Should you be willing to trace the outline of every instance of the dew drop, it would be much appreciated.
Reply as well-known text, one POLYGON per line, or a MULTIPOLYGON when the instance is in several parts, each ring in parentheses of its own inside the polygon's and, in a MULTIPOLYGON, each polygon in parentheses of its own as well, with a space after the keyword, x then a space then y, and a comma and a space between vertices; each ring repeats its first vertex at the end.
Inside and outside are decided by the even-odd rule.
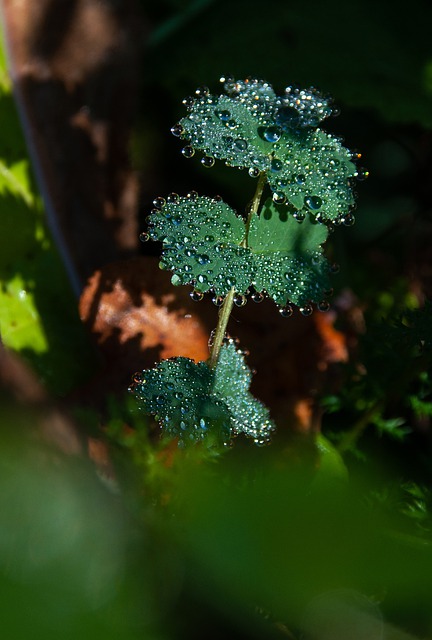
POLYGON ((247 301, 247 300, 246 296, 239 294, 234 297, 234 304, 239 307, 242 307, 246 305, 247 301))
POLYGON ((256 303, 261 303, 264 299, 264 294, 261 292, 254 292, 251 297, 252 301, 256 303))
POLYGON ((223 296, 213 296, 212 298, 212 302, 215 306, 220 307, 223 305, 224 300, 223 296))
POLYGON ((190 293, 190 297, 194 302, 198 302, 200 301, 204 298, 204 294, 202 292, 195 289, 190 293))
POLYGON ((368 170, 362 167, 359 167, 357 170, 356 178, 358 181, 362 181, 366 180, 369 176, 370 175, 368 170))
POLYGON ((232 130, 236 129, 237 125, 236 121, 232 119, 228 121, 227 120, 226 125, 228 129, 232 130))
POLYGON ((279 307, 279 312, 282 317, 286 318, 291 317, 293 313, 293 309, 291 305, 288 304, 280 308, 279 307))
POLYGON ((303 174, 299 174, 294 177, 295 182, 299 185, 303 185, 304 184, 306 180, 306 176, 303 174))
POLYGON ((153 200, 153 204, 158 210, 162 209, 165 205, 166 204, 166 200, 165 199, 161 197, 158 197, 153 200))
POLYGON ((281 137, 281 133, 282 133, 279 127, 270 126, 263 129, 262 136, 266 141, 273 143, 278 142, 281 137))
POLYGON ((174 136, 179 137, 185 132, 184 127, 179 123, 177 123, 171 128, 171 132, 174 136))
POLYGON ((182 281, 179 275, 175 274, 173 274, 171 278, 171 283, 175 286, 181 285, 182 283, 182 281))
POLYGON ((194 105, 195 101, 193 97, 189 96, 182 100, 183 105, 187 107, 189 110, 194 105))
POLYGON ((293 213, 293 218, 294 218, 298 221, 296 222, 302 223, 305 219, 306 216, 304 212, 302 211, 298 211, 293 213))
POLYGON ((201 160, 201 164, 206 168, 210 168, 214 166, 215 162, 215 159, 211 156, 204 156, 201 160))
POLYGON ((147 242, 150 238, 149 234, 146 232, 142 232, 141 234, 140 232, 139 238, 141 242, 147 242))
POLYGON ((207 276, 203 275, 205 274, 201 274, 199 275, 198 275, 197 279, 200 284, 207 284, 208 280, 207 276))
POLYGON ((355 223, 355 217, 353 214, 349 213, 342 218, 342 222, 344 225, 349 227, 354 225, 355 223))
POLYGON ((280 171, 283 167, 283 162, 280 160, 276 158, 274 158, 271 163, 271 167, 270 167, 272 172, 276 172, 280 171))
POLYGON ((323 300, 319 302, 317 306, 318 310, 322 312, 327 312, 330 308, 330 304, 327 300, 323 300))
POLYGON ((214 236, 210 235, 206 235, 205 238, 206 241, 209 242, 214 242, 214 236))
POLYGON ((277 124, 284 128, 295 128, 299 126, 300 122, 300 113, 294 107, 290 106, 284 106, 277 111, 275 116, 275 120, 277 124))
POLYGON ((253 178, 257 178, 260 174, 260 172, 258 168, 251 167, 248 172, 249 176, 253 178))
POLYGON ((245 140, 241 138, 238 138, 234 141, 233 146, 234 146, 236 150, 243 151, 245 151, 246 150, 248 145, 247 144, 246 140, 245 140))
POLYGON ((195 149, 190 145, 188 145, 184 147, 181 152, 185 158, 192 158, 195 153, 195 149))
POLYGON ((225 280, 226 284, 230 287, 234 287, 236 283, 236 282, 235 278, 231 277, 227 277, 225 280))
POLYGON ((313 308, 311 304, 305 304, 304 306, 299 308, 300 312, 303 316, 310 316, 313 312, 313 308))
POLYGON ((194 190, 192 190, 187 194, 187 198, 191 200, 196 200, 196 199, 198 196, 198 192, 194 190))
POLYGON ((304 202, 307 207, 312 210, 319 210, 322 205, 322 201, 320 197, 316 196, 307 196, 304 198, 304 202))
POLYGON ((204 254, 202 254, 197 256, 197 262, 201 265, 205 265, 210 263, 211 261, 208 255, 204 254))
POLYGON ((230 118, 231 117, 231 113, 227 110, 215 110, 215 115, 223 122, 227 122, 230 118))
POLYGON ((284 204, 286 201, 286 196, 281 192, 274 192, 272 196, 273 202, 276 204, 284 204))

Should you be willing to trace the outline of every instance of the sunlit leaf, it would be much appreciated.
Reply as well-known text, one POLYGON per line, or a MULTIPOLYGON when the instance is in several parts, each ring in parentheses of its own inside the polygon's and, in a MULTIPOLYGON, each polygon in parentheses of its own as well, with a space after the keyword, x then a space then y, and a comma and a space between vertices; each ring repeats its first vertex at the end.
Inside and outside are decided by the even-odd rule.
POLYGON ((267 409, 249 393, 251 373, 244 361, 243 353, 237 349, 232 340, 222 346, 219 360, 215 369, 211 369, 204 361, 196 363, 189 359, 180 357, 162 361, 153 369, 143 371, 141 375, 135 377, 131 390, 140 402, 146 412, 155 415, 164 435, 178 438, 180 446, 203 441, 211 446, 227 444, 232 437, 242 433, 251 438, 258 444, 264 444, 268 442, 274 426, 269 418, 267 409))
POLYGON ((189 115, 173 128, 173 133, 187 140, 189 144, 183 152, 189 158, 197 148, 208 156, 202 159, 205 166, 211 166, 214 158, 224 160, 227 165, 248 168, 251 174, 265 172, 277 202, 286 200, 299 211, 309 212, 323 220, 340 220, 349 214, 354 202, 350 180, 358 174, 350 153, 337 138, 318 129, 319 122, 333 113, 329 99, 313 88, 301 90, 293 87, 287 87, 283 96, 277 97, 270 84, 260 80, 251 79, 244 81, 227 81, 224 86, 228 95, 213 96, 205 89, 197 91, 198 97, 186 102, 189 109, 189 115))

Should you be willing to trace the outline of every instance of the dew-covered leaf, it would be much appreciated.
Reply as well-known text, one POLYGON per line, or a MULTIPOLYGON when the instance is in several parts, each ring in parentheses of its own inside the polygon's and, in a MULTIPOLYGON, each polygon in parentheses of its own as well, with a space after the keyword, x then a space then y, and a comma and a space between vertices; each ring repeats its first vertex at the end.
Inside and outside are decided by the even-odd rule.
POLYGON ((285 199, 299 211, 306 210, 324 220, 337 220, 348 216, 354 201, 350 180, 358 174, 350 153, 336 138, 317 128, 320 122, 332 113, 331 100, 313 88, 305 89, 287 87, 282 96, 277 96, 270 84, 260 80, 251 79, 244 81, 229 81, 224 84, 228 95, 212 96, 207 89, 197 91, 197 98, 184 101, 189 109, 189 115, 181 120, 173 129, 173 133, 187 140, 189 144, 183 153, 190 158, 196 149, 203 151, 211 160, 202 159, 206 166, 211 166, 214 158, 224 160, 227 165, 248 168, 252 176, 265 171, 276 201, 281 202, 285 199))
POLYGON ((325 242, 328 232, 326 226, 316 223, 308 216, 300 223, 286 212, 286 208, 276 206, 269 200, 265 205, 259 217, 255 216, 251 222, 248 243, 254 257, 254 287, 259 291, 265 289, 278 305, 284 305, 290 302, 302 306, 310 302, 320 302, 325 296, 325 291, 329 289, 328 264, 322 253, 321 245, 325 242))
POLYGON ((174 272, 172 280, 174 285, 191 284, 199 291, 204 292, 214 289, 216 295, 225 296, 234 285, 238 292, 244 293, 251 284, 252 275, 251 270, 250 251, 240 246, 245 237, 245 226, 243 220, 224 202, 205 197, 171 197, 161 210, 154 210, 149 220, 149 231, 151 239, 163 241, 162 266, 174 272))
POLYGON ((180 445, 192 444, 209 438, 212 443, 222 444, 230 440, 230 418, 229 411, 225 403, 212 393, 213 373, 204 361, 197 363, 187 358, 179 357, 160 362, 155 368, 143 371, 141 376, 136 377, 131 389, 138 400, 142 402, 146 413, 154 414, 165 436, 178 438, 180 445))
POLYGON ((222 445, 228 443, 231 438, 241 433, 253 438, 255 443, 264 444, 268 442, 274 426, 269 418, 267 409, 249 393, 251 373, 244 361, 242 352, 237 350, 234 342, 230 341, 222 346, 216 369, 212 369, 204 362, 196 363, 188 358, 180 357, 162 361, 154 368, 136 376, 130 389, 142 404, 142 408, 148 413, 155 415, 164 435, 178 438, 180 446, 203 441, 210 445, 222 445))
POLYGON ((332 220, 343 219, 349 212, 354 203, 354 196, 349 182, 358 172, 351 158, 351 154, 335 137, 320 130, 310 130, 286 132, 280 142, 280 149, 276 152, 268 176, 269 183, 274 192, 285 197, 287 201, 297 209, 317 215, 323 220, 332 220))
POLYGON ((214 392, 223 397, 231 413, 231 427, 233 435, 244 433, 247 437, 251 437, 256 444, 267 444, 270 440, 271 433, 275 428, 274 423, 270 420, 268 409, 249 392, 252 375, 251 371, 245 362, 243 353, 236 348, 234 341, 230 340, 222 347, 214 376, 214 392))

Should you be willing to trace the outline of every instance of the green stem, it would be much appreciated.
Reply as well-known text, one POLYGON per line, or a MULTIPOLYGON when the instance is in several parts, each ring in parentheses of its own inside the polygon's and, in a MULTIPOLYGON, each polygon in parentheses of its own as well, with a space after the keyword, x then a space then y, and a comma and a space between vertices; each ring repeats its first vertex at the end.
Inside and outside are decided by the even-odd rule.
POLYGON ((214 368, 217 364, 220 351, 226 331, 227 326, 234 302, 235 288, 232 288, 227 295, 219 311, 219 317, 217 327, 215 333, 210 355, 209 364, 210 368, 214 368))
POLYGON ((246 229, 245 237, 242 246, 247 247, 248 243, 249 230, 252 219, 253 216, 257 214, 265 185, 267 181, 266 173, 261 171, 258 181, 255 193, 251 203, 245 225, 246 229))
MULTIPOLYGON (((220 350, 222 346, 231 312, 233 308, 235 292, 235 288, 232 288, 227 295, 219 311, 218 323, 216 329, 210 353, 209 364, 210 368, 214 368, 217 364, 219 356, 220 350)), ((245 237, 241 246, 247 247, 248 235, 252 216, 257 214, 262 195, 266 181, 266 175, 263 171, 259 177, 255 193, 251 203, 246 222, 246 230, 245 237)))

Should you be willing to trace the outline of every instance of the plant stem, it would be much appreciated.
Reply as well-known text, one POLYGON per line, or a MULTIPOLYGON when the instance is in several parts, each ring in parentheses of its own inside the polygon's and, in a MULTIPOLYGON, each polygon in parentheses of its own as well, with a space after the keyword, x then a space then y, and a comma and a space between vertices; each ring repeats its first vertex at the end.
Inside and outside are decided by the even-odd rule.
POLYGON ((219 317, 217 326, 210 355, 209 364, 210 368, 214 368, 217 363, 220 351, 226 331, 226 329, 233 306, 235 292, 235 288, 232 288, 227 295, 219 311, 219 317))
MULTIPOLYGON (((210 368, 214 368, 217 364, 221 347, 225 336, 227 326, 234 302, 235 288, 232 288, 227 295, 219 311, 218 323, 216 328, 208 364, 210 368)), ((266 175, 263 171, 259 177, 254 196, 251 203, 246 222, 246 230, 245 237, 241 246, 247 247, 248 235, 252 216, 257 214, 263 191, 266 181, 266 175)))
POLYGON ((246 229, 245 237, 242 246, 247 247, 248 243, 249 230, 252 219, 253 216, 257 214, 263 191, 267 180, 265 172, 261 172, 258 181, 255 193, 251 203, 247 218, 245 225, 246 229))

